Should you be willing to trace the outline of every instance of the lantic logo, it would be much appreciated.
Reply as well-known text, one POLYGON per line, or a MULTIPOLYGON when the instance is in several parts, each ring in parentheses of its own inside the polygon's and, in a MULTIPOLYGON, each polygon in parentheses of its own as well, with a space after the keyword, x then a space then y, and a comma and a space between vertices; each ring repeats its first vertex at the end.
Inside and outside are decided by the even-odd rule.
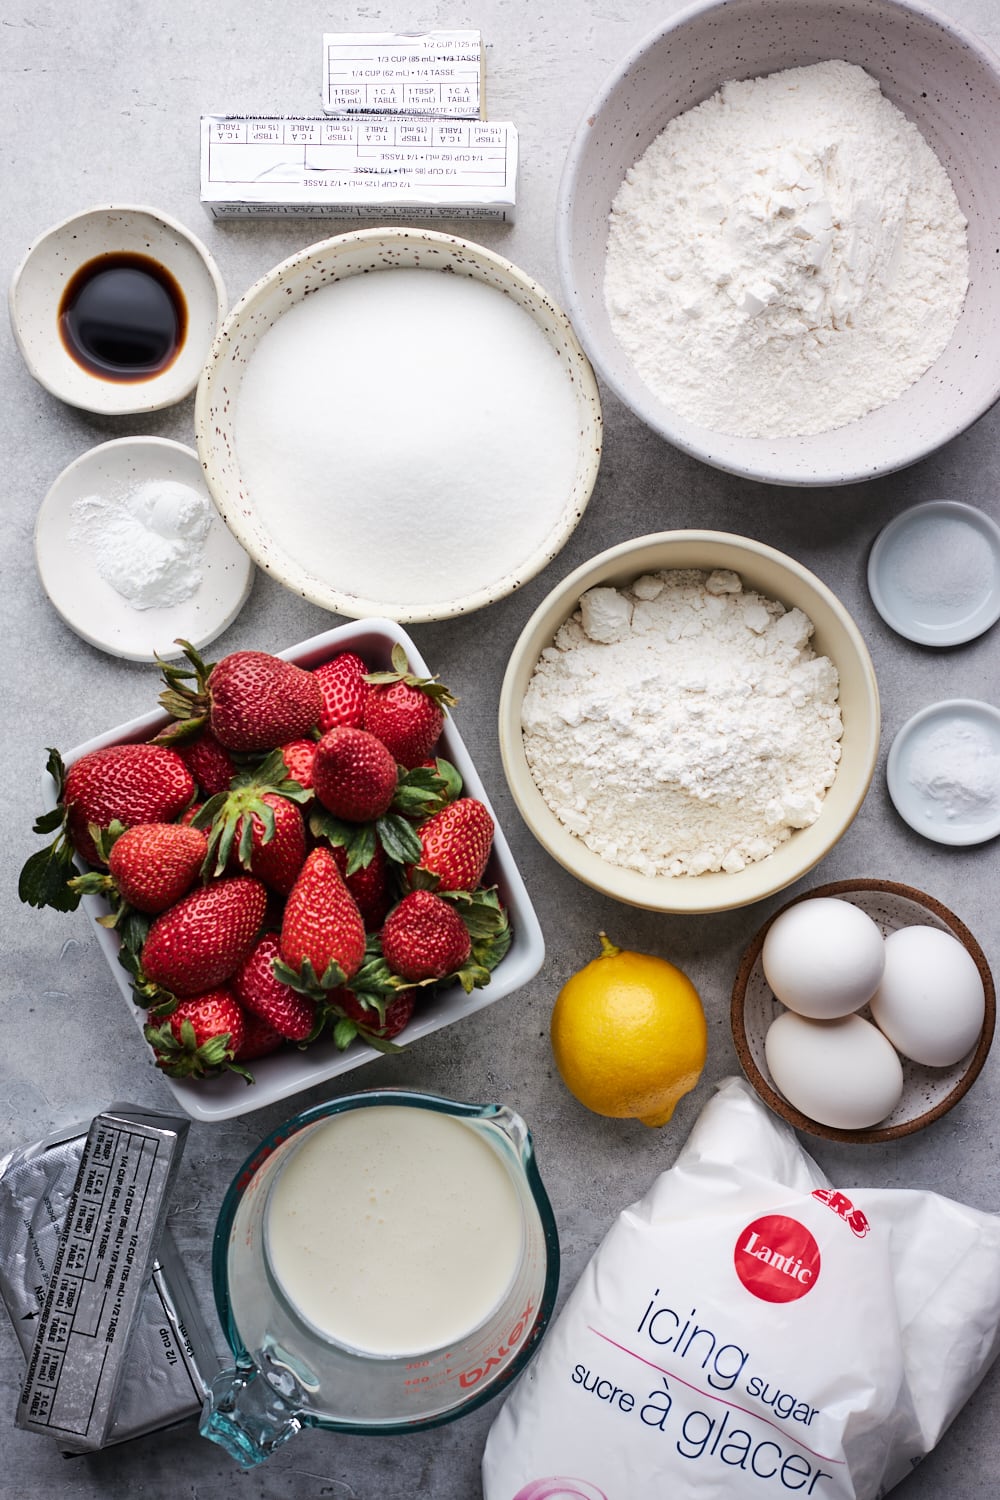
POLYGON ((783 1215, 766 1215, 750 1223, 738 1237, 734 1253, 734 1263, 737 1275, 746 1289, 761 1300, 774 1303, 790 1302, 807 1294, 818 1281, 821 1260, 819 1248, 812 1234, 801 1222, 783 1215))

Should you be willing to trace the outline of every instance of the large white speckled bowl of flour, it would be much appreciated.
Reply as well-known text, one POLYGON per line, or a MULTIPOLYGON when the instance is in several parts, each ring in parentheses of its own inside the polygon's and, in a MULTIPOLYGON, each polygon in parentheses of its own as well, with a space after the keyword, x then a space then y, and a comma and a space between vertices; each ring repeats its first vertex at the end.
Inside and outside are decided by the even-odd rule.
MULTIPOLYGON (((774 895, 807 873, 833 848, 855 819, 868 790, 877 763, 880 729, 880 703, 874 667, 859 629, 842 603, 822 581, 794 559, 754 539, 715 531, 679 530, 636 538, 602 552, 567 575, 536 608, 514 646, 501 689, 499 708, 499 739, 504 770, 517 807, 531 832, 559 864, 588 886, 627 904, 660 912, 703 913, 740 908, 774 895), (650 874, 604 857, 561 820, 536 781, 526 753, 521 714, 526 692, 542 653, 552 646, 558 631, 577 611, 581 597, 591 588, 626 588, 643 575, 677 569, 728 570, 739 574, 745 589, 807 616, 814 628, 810 644, 815 655, 828 657, 839 674, 839 706, 843 727, 837 771, 812 826, 796 829, 768 855, 731 873, 720 869, 699 874, 650 874)), ((670 692, 678 698, 689 689, 665 682, 663 715, 653 723, 666 737, 670 692)), ((615 783, 615 766, 592 767, 597 780, 608 787, 615 783)), ((644 801, 651 819, 658 813, 653 801, 644 801)), ((621 827, 627 826, 629 807, 623 803, 621 827)), ((628 718, 628 703, 613 712, 628 718)))
POLYGON ((827 486, 863 481, 910 465, 962 433, 1000 397, 1000 257, 996 253, 996 225, 1000 216, 1000 183, 995 168, 1000 128, 1000 61, 982 42, 917 0, 698 0, 641 42, 614 71, 584 113, 565 162, 557 209, 557 251, 564 306, 601 380, 650 427, 681 449, 718 468, 771 484, 827 486), (916 125, 944 166, 968 224, 970 283, 953 337, 924 374, 889 403, 834 430, 806 436, 771 438, 728 435, 688 420, 656 396, 639 376, 613 331, 603 295, 610 208, 627 172, 672 119, 713 95, 723 83, 834 59, 860 65, 878 81, 886 98, 916 125))

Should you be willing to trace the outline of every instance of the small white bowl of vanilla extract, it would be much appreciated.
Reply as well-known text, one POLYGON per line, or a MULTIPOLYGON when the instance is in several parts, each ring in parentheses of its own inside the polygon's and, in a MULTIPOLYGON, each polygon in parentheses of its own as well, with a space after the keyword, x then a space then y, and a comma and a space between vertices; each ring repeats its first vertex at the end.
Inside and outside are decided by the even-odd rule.
POLYGON ((52 227, 30 246, 12 278, 9 295, 11 324, 20 351, 34 379, 58 398, 84 410, 107 415, 133 414, 168 407, 192 394, 228 304, 220 272, 208 249, 179 222, 158 210, 124 204, 89 209, 52 227))

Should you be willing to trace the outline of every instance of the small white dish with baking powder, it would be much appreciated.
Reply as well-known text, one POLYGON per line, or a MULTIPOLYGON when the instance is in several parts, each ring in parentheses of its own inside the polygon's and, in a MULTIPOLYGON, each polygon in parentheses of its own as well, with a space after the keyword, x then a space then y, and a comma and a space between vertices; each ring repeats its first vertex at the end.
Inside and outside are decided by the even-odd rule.
POLYGON ((962 501, 934 500, 910 508, 890 522, 877 537, 868 558, 868 586, 874 605, 887 624, 900 635, 922 645, 946 647, 964 643, 982 634, 1000 618, 1000 528, 986 513, 962 501))
POLYGON ((200 648, 220 635, 236 617, 250 592, 254 573, 252 561, 226 527, 211 500, 195 450, 158 436, 115 439, 89 450, 62 471, 42 502, 35 526, 35 560, 44 590, 63 621, 93 646, 124 659, 143 662, 180 656, 179 637, 200 648))
POLYGON ((970 699, 953 699, 932 704, 912 716, 899 730, 889 751, 886 770, 888 789, 895 808, 907 824, 925 837, 951 846, 968 846, 985 842, 1000 834, 1000 710, 989 703, 970 699))

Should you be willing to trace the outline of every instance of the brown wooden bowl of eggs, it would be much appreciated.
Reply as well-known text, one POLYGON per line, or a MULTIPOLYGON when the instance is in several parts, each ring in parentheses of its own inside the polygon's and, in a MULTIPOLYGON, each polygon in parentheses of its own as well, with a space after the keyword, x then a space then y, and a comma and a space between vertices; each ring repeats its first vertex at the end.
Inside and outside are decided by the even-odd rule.
POLYGON ((982 1069, 993 1039, 996 1011, 994 981, 981 946, 960 919, 932 897, 909 886, 874 878, 825 884, 788 902, 758 931, 743 955, 732 991, 731 1029, 741 1066, 760 1097, 795 1128, 832 1140, 860 1143, 892 1140, 921 1129, 941 1117, 964 1096, 982 1069))

